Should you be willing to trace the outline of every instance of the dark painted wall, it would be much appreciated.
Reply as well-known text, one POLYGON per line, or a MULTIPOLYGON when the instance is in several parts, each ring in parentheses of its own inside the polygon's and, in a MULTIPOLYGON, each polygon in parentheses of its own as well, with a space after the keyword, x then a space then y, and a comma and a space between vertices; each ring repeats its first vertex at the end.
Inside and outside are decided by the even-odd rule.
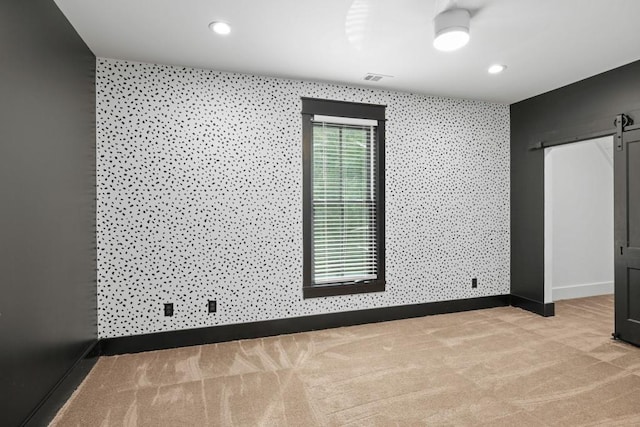
POLYGON ((511 105, 511 293, 539 302, 544 302, 544 150, 530 150, 531 146, 541 141, 550 141, 575 137, 612 128, 615 116, 623 112, 640 122, 640 61, 638 61, 553 91, 511 105))
POLYGON ((3 0, 0 4, 0 425, 13 426, 23 421, 96 338, 95 193, 95 58, 52 0, 3 0))

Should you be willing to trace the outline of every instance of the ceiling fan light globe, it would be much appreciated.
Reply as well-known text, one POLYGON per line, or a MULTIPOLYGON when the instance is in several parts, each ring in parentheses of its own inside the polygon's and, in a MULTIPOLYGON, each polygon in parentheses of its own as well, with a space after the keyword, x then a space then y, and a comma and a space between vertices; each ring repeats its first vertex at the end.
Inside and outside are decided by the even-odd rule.
POLYGON ((468 31, 462 28, 457 29, 451 29, 442 32, 435 37, 433 44, 435 48, 441 51, 448 52, 457 50, 465 46, 469 42, 470 38, 468 31))
POLYGON ((433 44, 436 49, 447 52, 459 49, 467 44, 470 38, 469 30, 470 26, 470 14, 468 10, 462 9, 449 9, 437 15, 434 19, 434 27, 435 35, 433 44))

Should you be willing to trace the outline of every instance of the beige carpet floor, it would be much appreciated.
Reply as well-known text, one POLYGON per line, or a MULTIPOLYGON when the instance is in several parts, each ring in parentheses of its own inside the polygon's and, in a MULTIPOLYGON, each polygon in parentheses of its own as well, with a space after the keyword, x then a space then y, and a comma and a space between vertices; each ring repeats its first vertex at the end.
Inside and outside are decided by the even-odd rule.
POLYGON ((555 317, 543 318, 517 308, 508 307, 442 315, 267 338, 100 358, 91 373, 53 421, 52 426, 306 426, 479 425, 502 426, 640 425, 640 349, 609 338, 613 328, 613 297, 605 296, 558 302, 555 317))

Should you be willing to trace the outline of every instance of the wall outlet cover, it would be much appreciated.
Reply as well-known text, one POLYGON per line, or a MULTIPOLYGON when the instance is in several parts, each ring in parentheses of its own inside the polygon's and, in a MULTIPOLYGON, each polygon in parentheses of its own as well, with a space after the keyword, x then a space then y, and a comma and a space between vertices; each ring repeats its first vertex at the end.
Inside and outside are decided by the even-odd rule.
POLYGON ((173 307, 173 303, 165 303, 164 306, 164 315, 167 316, 173 316, 174 311, 173 307))

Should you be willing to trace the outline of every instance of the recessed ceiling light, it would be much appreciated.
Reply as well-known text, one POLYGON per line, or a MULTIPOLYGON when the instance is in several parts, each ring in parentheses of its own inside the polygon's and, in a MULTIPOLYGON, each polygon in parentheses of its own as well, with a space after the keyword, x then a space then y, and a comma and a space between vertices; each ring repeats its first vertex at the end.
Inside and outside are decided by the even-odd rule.
POLYGON ((491 65, 488 69, 488 72, 491 74, 498 74, 502 72, 507 68, 505 65, 499 64, 493 64, 495 65, 491 65))
POLYGON ((470 21, 470 15, 468 11, 464 9, 449 9, 437 15, 434 20, 435 36, 433 44, 436 49, 447 52, 459 49, 466 45, 469 41, 470 37, 469 33, 470 21))
POLYGON ((217 34, 222 35, 226 35, 230 33, 231 32, 231 28, 229 24, 225 22, 219 21, 214 21, 209 24, 209 28, 214 32, 217 34))

